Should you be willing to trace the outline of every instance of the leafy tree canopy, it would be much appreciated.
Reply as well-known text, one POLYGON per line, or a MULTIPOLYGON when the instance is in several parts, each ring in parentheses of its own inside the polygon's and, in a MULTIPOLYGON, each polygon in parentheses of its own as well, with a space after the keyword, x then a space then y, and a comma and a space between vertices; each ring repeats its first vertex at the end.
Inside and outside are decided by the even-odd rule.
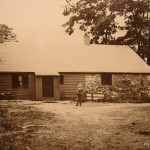
POLYGON ((15 35, 12 31, 13 29, 8 27, 8 26, 4 24, 0 24, 0 37, 1 43, 6 42, 13 41, 17 42, 16 37, 16 33, 15 35))
POLYGON ((66 0, 66 3, 63 14, 65 16, 69 16, 69 20, 63 25, 66 29, 66 32, 70 35, 74 32, 75 26, 78 25, 79 29, 89 35, 91 39, 89 42, 99 44, 97 43, 108 44, 123 44, 128 45, 134 49, 143 59, 146 57, 150 60, 150 55, 148 50, 150 41, 150 20, 149 16, 150 12, 150 0, 79 0, 75 2, 72 0, 66 0), (124 31, 125 34, 122 36, 116 36, 116 33, 120 30, 124 31), (125 21, 122 25, 121 23, 116 21, 120 18, 125 21))

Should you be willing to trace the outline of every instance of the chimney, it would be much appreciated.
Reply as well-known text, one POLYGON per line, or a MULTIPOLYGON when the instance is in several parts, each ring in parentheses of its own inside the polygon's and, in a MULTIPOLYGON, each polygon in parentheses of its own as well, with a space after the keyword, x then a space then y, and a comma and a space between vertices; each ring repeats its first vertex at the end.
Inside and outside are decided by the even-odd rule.
POLYGON ((0 43, 3 43, 4 42, 3 37, 4 39, 4 36, 1 32, 0 34, 0 43))
POLYGON ((86 45, 90 45, 90 39, 89 35, 85 34, 84 37, 84 44, 86 45))

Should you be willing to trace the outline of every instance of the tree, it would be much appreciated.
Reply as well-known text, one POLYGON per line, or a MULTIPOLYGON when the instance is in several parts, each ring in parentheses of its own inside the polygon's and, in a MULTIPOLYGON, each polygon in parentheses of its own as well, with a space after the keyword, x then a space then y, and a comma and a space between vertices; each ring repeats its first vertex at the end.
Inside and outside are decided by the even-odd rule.
POLYGON ((70 36, 74 31, 74 27, 76 24, 80 27, 78 28, 83 31, 91 37, 91 43, 114 44, 123 44, 128 45, 136 51, 139 56, 144 59, 146 56, 149 61, 150 59, 150 53, 148 49, 150 46, 149 42, 150 32, 149 34, 150 29, 149 25, 150 0, 79 0, 75 3, 72 2, 72 0, 66 0, 67 3, 64 10, 63 15, 65 16, 69 16, 69 20, 64 25, 65 29, 66 27, 66 31, 70 36), (124 36, 116 37, 115 35, 119 29, 125 32, 124 36), (124 25, 119 24, 119 22, 117 22, 117 18, 119 18, 119 17, 124 19, 124 25))
POLYGON ((17 42, 16 37, 16 33, 15 35, 12 31, 13 29, 8 27, 8 26, 4 24, 0 24, 0 43, 6 42, 13 41, 17 42))
POLYGON ((116 32, 116 26, 117 28, 115 21, 114 21, 116 16, 112 13, 107 11, 108 9, 108 0, 103 0, 105 1, 99 0, 81 0, 74 4, 73 4, 71 0, 67 0, 67 4, 63 13, 64 16, 70 16, 70 17, 69 21, 64 24, 63 26, 66 27, 66 31, 70 36, 74 31, 74 25, 77 24, 79 25, 79 29, 83 31, 87 34, 91 36, 91 43, 98 43, 109 44, 109 41, 113 39, 112 34, 115 34, 116 32))
POLYGON ((117 38, 117 40, 113 43, 124 44, 128 45, 135 49, 136 51, 141 58, 144 59, 146 56, 148 60, 150 57, 148 57, 149 33, 149 17, 150 5, 150 1, 148 0, 124 0, 120 2, 120 5, 122 6, 119 7, 116 0, 113 0, 114 3, 116 3, 115 7, 114 4, 111 6, 111 10, 115 12, 118 12, 120 16, 123 16, 125 21, 125 25, 122 27, 121 28, 126 31, 126 34, 124 36, 117 38), (115 8, 116 7, 118 8, 115 8))

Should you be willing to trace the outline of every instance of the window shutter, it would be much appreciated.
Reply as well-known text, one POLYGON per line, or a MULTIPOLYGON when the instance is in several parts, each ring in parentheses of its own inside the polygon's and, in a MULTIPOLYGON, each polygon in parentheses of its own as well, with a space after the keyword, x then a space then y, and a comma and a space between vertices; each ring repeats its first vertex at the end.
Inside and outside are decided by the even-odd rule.
POLYGON ((23 86, 24 88, 28 88, 28 75, 26 74, 27 75, 23 75, 23 86))
POLYGON ((18 75, 17 74, 13 74, 12 77, 12 88, 17 88, 19 86, 19 82, 18 75))
POLYGON ((64 75, 60 75, 60 84, 64 84, 64 75))

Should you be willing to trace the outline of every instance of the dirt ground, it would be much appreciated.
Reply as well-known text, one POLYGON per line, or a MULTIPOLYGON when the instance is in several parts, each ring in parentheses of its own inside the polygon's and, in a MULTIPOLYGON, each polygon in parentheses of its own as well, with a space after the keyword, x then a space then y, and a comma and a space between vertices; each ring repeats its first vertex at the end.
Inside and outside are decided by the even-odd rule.
POLYGON ((2 100, 4 101, 0 101, 0 150, 131 150, 141 150, 150 149, 150 103, 141 103, 137 104, 125 103, 106 103, 86 102, 81 106, 75 106, 75 102, 69 101, 60 101, 56 103, 51 103, 39 101, 6 101, 2 100))

